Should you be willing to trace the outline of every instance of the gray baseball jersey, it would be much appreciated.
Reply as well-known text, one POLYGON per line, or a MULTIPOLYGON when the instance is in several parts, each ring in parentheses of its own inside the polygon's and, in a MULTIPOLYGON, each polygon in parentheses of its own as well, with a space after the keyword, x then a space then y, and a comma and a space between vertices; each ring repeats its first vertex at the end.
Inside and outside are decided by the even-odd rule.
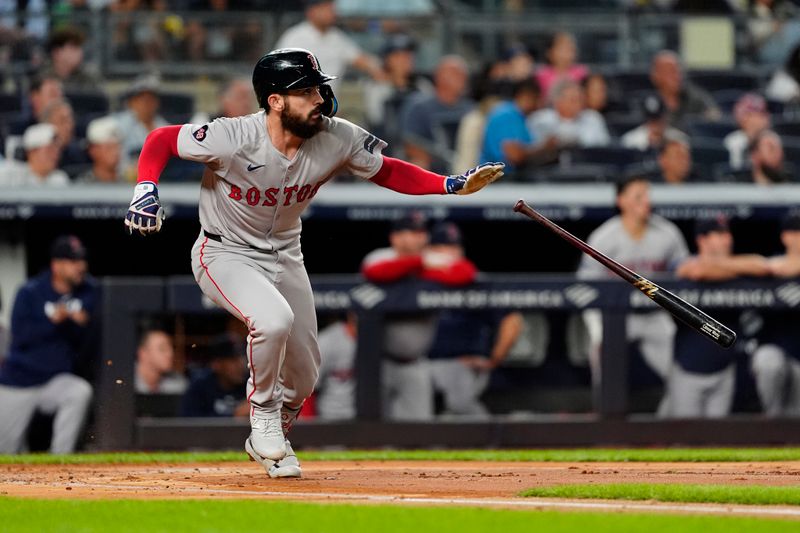
MULTIPOLYGON (((597 228, 589 237, 588 244, 643 276, 648 277, 656 273, 673 271, 689 254, 688 247, 679 229, 670 221, 658 215, 651 215, 645 232, 641 240, 634 240, 623 227, 620 215, 613 217, 597 228)), ((584 255, 578 270, 578 276, 584 279, 613 278, 614 274, 588 255, 584 255)))
POLYGON ((206 125, 183 125, 178 136, 178 151, 181 158, 205 163, 199 206, 200 221, 204 231, 215 236, 201 235, 192 249, 192 270, 203 292, 216 303, 244 322, 249 328, 247 353, 250 376, 247 385, 248 399, 254 408, 268 412, 281 408, 285 432, 305 399, 312 393, 318 375, 320 360, 313 295, 300 248, 301 214, 323 184, 339 173, 349 173, 369 180, 381 167, 384 142, 346 120, 325 118, 322 132, 303 142, 291 160, 274 148, 267 130, 265 111, 243 117, 218 119, 206 125))
POLYGON ((355 386, 354 367, 356 347, 356 341, 348 331, 346 324, 338 321, 319 332, 319 342, 321 358, 321 366, 319 372, 320 385, 317 400, 317 409, 320 417, 326 419, 347 419, 355 417, 355 386))
POLYGON ((199 203, 200 222, 204 229, 234 243, 247 245, 264 250, 280 250, 299 237, 301 229, 300 216, 323 184, 337 174, 348 173, 367 179, 373 177, 382 166, 381 152, 387 144, 359 127, 343 119, 323 117, 324 123, 323 131, 303 143, 294 158, 290 160, 272 145, 267 130, 264 110, 257 113, 238 118, 220 118, 206 125, 185 124, 178 135, 178 150, 180 158, 205 163, 207 167, 203 177, 199 203))

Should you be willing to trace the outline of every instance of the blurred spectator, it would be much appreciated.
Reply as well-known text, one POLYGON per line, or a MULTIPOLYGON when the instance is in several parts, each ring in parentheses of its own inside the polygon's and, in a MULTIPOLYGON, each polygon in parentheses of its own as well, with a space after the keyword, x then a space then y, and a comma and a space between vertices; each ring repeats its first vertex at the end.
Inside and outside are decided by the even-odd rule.
POLYGON ((697 182, 703 179, 694 171, 689 141, 686 135, 679 133, 678 135, 667 137, 659 152, 656 160, 657 172, 647 174, 647 178, 653 183, 663 183, 676 185, 688 182, 697 182))
MULTIPOLYGON (((795 315, 765 314, 762 328, 757 335, 759 345, 753 354, 751 365, 762 406, 765 414, 770 417, 789 416, 800 416, 800 336, 798 336, 795 315)), ((786 253, 767 259, 768 267, 772 275, 779 278, 795 278, 800 276, 800 215, 788 215, 782 222, 780 238, 786 253)))
MULTIPOLYGON (((688 248, 680 231, 671 221, 652 213, 648 181, 639 176, 632 176, 617 184, 616 205, 620 214, 606 221, 591 233, 587 241, 590 245, 645 277, 673 271, 688 255, 688 248)), ((669 313, 662 310, 648 310, 630 313, 626 317, 626 333, 628 342, 636 345, 648 366, 662 379, 666 379, 672 365, 673 343, 676 327, 669 313)), ((599 310, 586 310, 583 315, 590 338, 589 359, 594 381, 599 379, 599 357, 602 338, 602 316, 599 310)), ((582 279, 607 279, 614 276, 610 271, 589 256, 583 256, 577 274, 582 279)), ((667 406, 662 401, 662 409, 667 406)))
POLYGON ((777 65, 786 58, 792 48, 800 42, 800 24, 795 20, 798 14, 797 6, 793 2, 785 0, 751 0, 749 12, 748 29, 754 50, 759 63, 777 65))
POLYGON ((724 146, 728 149, 730 156, 730 167, 735 170, 743 168, 748 147, 759 132, 770 127, 770 117, 765 99, 756 93, 747 93, 738 100, 734 108, 734 117, 740 128, 728 134, 723 141, 724 146))
POLYGON ((182 399, 181 408, 181 416, 194 417, 247 417, 250 411, 250 404, 246 399, 247 366, 243 349, 237 346, 227 333, 211 339, 203 349, 205 357, 209 360, 209 366, 192 375, 188 389, 182 399))
POLYGON ((356 384, 354 370, 357 342, 357 323, 356 314, 349 312, 345 321, 337 321, 319 332, 318 339, 320 348, 321 360, 318 382, 315 388, 316 392, 316 406, 319 417, 328 420, 355 419, 355 390, 356 384))
POLYGON ((765 90, 766 97, 773 100, 784 103, 800 102, 800 45, 797 45, 791 52, 785 62, 783 67, 775 72, 771 78, 765 90))
POLYGON ((123 167, 126 169, 130 167, 129 161, 137 156, 141 149, 148 134, 156 128, 168 125, 167 121, 159 114, 160 101, 158 91, 160 85, 158 79, 152 76, 145 76, 134 81, 125 95, 127 109, 119 113, 115 117, 118 123, 119 130, 122 134, 121 145, 122 149, 123 167))
MULTIPOLYGON (((436 317, 429 313, 392 315, 385 320, 382 370, 383 408, 385 418, 396 420, 427 420, 433 417, 432 385, 429 368, 425 357, 428 352, 435 333, 436 317)), ((365 257, 362 263, 362 273, 367 280, 373 283, 393 283, 418 279, 423 276, 424 262, 422 253, 428 242, 427 220, 422 212, 412 211, 393 223, 389 238, 391 247, 374 250, 365 257)))
POLYGON ((187 382, 186 377, 174 371, 174 347, 172 338, 167 332, 157 329, 146 331, 140 338, 137 353, 137 360, 135 370, 135 391, 140 394, 181 394, 186 390, 187 382))
POLYGON ((451 166, 452 173, 461 173, 458 169, 476 167, 480 162, 480 158, 483 147, 484 137, 488 115, 500 101, 502 92, 505 91, 504 85, 508 80, 492 78, 495 64, 486 64, 471 82, 471 97, 476 103, 475 107, 463 116, 459 123, 456 134, 455 149, 451 166))
POLYGON ((620 139, 621 145, 627 148, 643 151, 653 150, 658 151, 663 147, 666 138, 675 138, 683 135, 681 131, 669 125, 667 121, 667 111, 660 98, 654 94, 645 98, 642 105, 645 118, 645 122, 636 128, 625 133, 620 139))
POLYGON ((92 162, 92 167, 78 177, 76 181, 82 183, 111 183, 122 181, 123 177, 120 172, 121 152, 121 136, 115 117, 109 116, 96 119, 90 122, 87 128, 88 153, 92 162))
POLYGON ((546 56, 548 64, 540 67, 536 72, 536 78, 546 100, 551 101, 553 97, 552 90, 559 82, 570 80, 579 84, 588 74, 588 68, 584 65, 576 63, 578 52, 574 37, 570 32, 559 31, 552 35, 547 47, 546 56))
POLYGON ((551 93, 552 107, 536 111, 527 120, 527 124, 538 143, 551 143, 550 138, 555 137, 558 141, 559 148, 607 146, 611 140, 603 117, 596 111, 585 108, 583 89, 578 83, 569 80, 557 83, 552 89, 551 93))
POLYGON ((55 415, 50 449, 51 453, 69 453, 74 451, 87 414, 92 396, 92 385, 74 373, 84 358, 97 297, 95 281, 87 274, 86 249, 76 236, 63 236, 55 240, 50 251, 50 268, 27 282, 17 293, 11 319, 11 344, 8 358, 0 370, 0 453, 16 453, 20 451, 27 428, 36 411, 55 415))
POLYGON ((218 97, 219 105, 219 112, 214 118, 225 117, 230 118, 248 115, 257 112, 257 107, 253 90, 252 83, 248 80, 244 78, 235 78, 230 80, 222 86, 218 97))
POLYGON ((593 110, 604 116, 608 108, 608 86, 605 77, 599 73, 590 74, 583 79, 582 84, 585 96, 585 105, 586 109, 593 110))
POLYGON ((36 124, 28 128, 23 135, 22 145, 26 153, 26 163, 10 160, 0 164, 0 186, 31 186, 35 185, 62 186, 69 184, 69 178, 65 172, 57 168, 60 155, 60 147, 56 139, 56 129, 50 124, 36 124))
MULTIPOLYGON (((434 390, 443 393, 445 414, 480 416, 488 415, 488 410, 478 399, 488 384, 490 372, 502 362, 517 339, 522 328, 522 319, 519 313, 501 313, 489 311, 467 311, 453 310, 440 313, 436 336, 429 353, 430 367, 434 390)), ((468 284, 474 281, 477 270, 473 263, 465 258, 459 228, 451 222, 442 222, 432 228, 429 246, 424 253, 431 270, 436 272, 441 282, 451 286, 468 284)))
POLYGON ((389 36, 382 50, 384 79, 367 81, 364 87, 364 105, 369 130, 389 143, 389 148, 395 147, 391 153, 396 157, 400 156, 396 151, 402 147, 402 132, 401 128, 402 112, 409 98, 418 91, 427 94, 433 93, 433 87, 426 79, 415 75, 416 42, 407 34, 394 34, 389 36))
POLYGON ((678 55, 672 51, 664 50, 655 55, 651 63, 650 78, 653 85, 667 110, 667 120, 669 124, 680 129, 685 129, 687 120, 692 117, 715 121, 721 117, 721 113, 710 94, 686 80, 678 55))
POLYGON ((444 56, 436 67, 434 75, 435 92, 431 95, 420 93, 409 99, 403 120, 405 136, 405 150, 408 161, 430 170, 445 174, 449 172, 458 126, 463 117, 472 109, 474 104, 464 97, 467 89, 468 73, 467 65, 460 56, 444 56))
POLYGON ((95 91, 101 88, 99 76, 84 65, 84 52, 83 48, 86 38, 83 32, 75 28, 65 27, 53 31, 48 38, 46 45, 48 59, 43 70, 43 76, 57 78, 66 90, 91 90, 95 91))
POLYGON ((539 107, 540 95, 538 84, 534 79, 526 79, 515 83, 512 100, 498 104, 488 116, 484 137, 480 162, 498 161, 506 163, 506 173, 511 173, 525 166, 528 162, 554 155, 558 144, 555 136, 551 137, 544 143, 538 144, 526 125, 526 118, 539 107))
MULTIPOLYGON (((730 413, 734 394, 737 348, 725 349, 711 342, 688 327, 678 327, 675 339, 675 361, 667 379, 667 393, 668 405, 663 415, 673 418, 722 418, 730 413)), ((733 255, 733 238, 726 220, 722 218, 697 221, 695 227, 697 255, 687 258, 676 270, 677 277, 699 282, 716 282, 729 280, 744 276, 763 276, 769 274, 765 258, 757 255, 733 255)), ((734 327, 739 323, 740 310, 719 310, 714 313, 715 318, 725 324, 734 327)))
MULTIPOLYGON (((335 26, 337 15, 334 0, 304 0, 306 20, 287 29, 278 40, 274 48, 304 48, 312 52, 318 59, 322 68, 327 74, 341 78, 344 74, 348 66, 352 66, 378 80, 384 79, 384 74, 377 59, 361 50, 356 43, 341 30, 335 26)), ((330 84, 335 90, 340 80, 334 80, 330 84)))
POLYGON ((58 167, 68 172, 89 164, 88 156, 75 136, 75 121, 72 107, 64 98, 50 102, 44 109, 42 115, 42 122, 54 125, 56 132, 56 139, 59 146, 61 155, 58 163, 58 167))
POLYGON ((22 116, 11 124, 10 133, 14 135, 22 135, 29 126, 42 122, 42 114, 45 108, 52 102, 56 100, 60 100, 64 98, 62 86, 61 82, 55 77, 43 76, 36 76, 30 81, 27 106, 23 112, 22 116))
POLYGON ((759 131, 748 147, 750 159, 750 168, 732 174, 733 180, 766 185, 793 181, 794 178, 786 163, 781 138, 772 130, 767 129, 759 131))
POLYGON ((209 14, 214 12, 222 14, 232 11, 251 11, 256 8, 251 0, 189 0, 188 8, 192 13, 207 12, 202 20, 190 18, 182 25, 183 20, 178 18, 175 25, 175 37, 182 37, 188 57, 194 61, 223 60, 223 59, 249 62, 258 60, 263 46, 263 23, 256 17, 243 17, 233 20, 218 19, 209 14))

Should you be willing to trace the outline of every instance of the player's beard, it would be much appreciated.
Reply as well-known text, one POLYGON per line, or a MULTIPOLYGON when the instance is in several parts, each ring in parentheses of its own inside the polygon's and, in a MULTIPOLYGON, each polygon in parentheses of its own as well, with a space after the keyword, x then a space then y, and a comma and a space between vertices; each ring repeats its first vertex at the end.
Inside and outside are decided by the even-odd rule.
POLYGON ((311 114, 320 112, 319 106, 311 112, 305 118, 292 113, 292 109, 287 100, 284 108, 281 112, 280 116, 282 127, 294 135, 304 139, 309 139, 321 131, 323 126, 323 121, 321 113, 317 118, 312 118, 311 114))

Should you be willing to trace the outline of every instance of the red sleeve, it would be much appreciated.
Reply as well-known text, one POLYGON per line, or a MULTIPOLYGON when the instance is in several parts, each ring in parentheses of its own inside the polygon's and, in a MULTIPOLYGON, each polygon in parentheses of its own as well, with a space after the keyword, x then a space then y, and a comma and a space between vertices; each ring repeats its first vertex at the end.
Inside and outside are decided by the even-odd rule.
POLYGON ((399 159, 383 156, 383 163, 381 168, 370 180, 380 186, 402 193, 413 195, 442 194, 446 193, 444 182, 445 176, 440 175, 399 159))
POLYGON ((421 256, 410 256, 378 261, 363 266, 362 273, 369 281, 379 283, 393 282, 418 272, 422 266, 422 260, 421 256))
POLYGON ((462 259, 445 268, 429 269, 424 269, 421 274, 421 278, 429 281, 433 281, 452 286, 456 286, 465 285, 471 283, 475 280, 477 273, 477 269, 473 263, 466 259, 462 259))
POLYGON ((137 182, 148 181, 158 183, 159 177, 171 157, 179 157, 177 145, 179 132, 182 126, 178 125, 161 127, 154 130, 147 136, 139 157, 137 182))

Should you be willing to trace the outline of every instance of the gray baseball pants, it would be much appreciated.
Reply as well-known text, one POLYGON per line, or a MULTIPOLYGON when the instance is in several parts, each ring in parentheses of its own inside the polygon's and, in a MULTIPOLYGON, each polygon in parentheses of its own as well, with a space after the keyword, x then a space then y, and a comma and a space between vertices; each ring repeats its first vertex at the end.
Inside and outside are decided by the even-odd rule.
POLYGON ((24 437, 34 413, 38 410, 46 414, 54 414, 53 433, 50 449, 51 453, 61 454, 73 452, 84 424, 93 392, 90 384, 81 377, 66 373, 56 375, 43 385, 28 387, 14 387, 0 385, 0 453, 18 453, 22 450, 24 437))
POLYGON ((445 410, 447 414, 485 416, 489 414, 485 406, 480 402, 479 397, 488 385, 490 371, 480 371, 468 367, 456 359, 430 360, 431 373, 434 389, 442 392, 444 398, 445 410))
POLYGON ((273 252, 265 252, 227 242, 221 243, 200 235, 192 250, 192 267, 195 278, 205 295, 217 304, 244 322, 248 328, 247 357, 250 374, 247 384, 247 397, 253 407, 269 411, 282 408, 298 409, 312 392, 318 377, 320 355, 317 340, 317 323, 312 290, 304 265, 299 240, 284 249, 273 252))
POLYGON ((672 368, 666 384, 667 389, 667 406, 664 412, 658 414, 673 418, 719 418, 727 416, 730 412, 733 400, 735 381, 735 365, 731 365, 719 372, 708 374, 701 374, 688 372, 675 363, 672 368))
POLYGON ((432 420, 434 412, 432 383, 428 360, 418 359, 408 362, 397 362, 390 360, 383 360, 382 367, 383 414, 385 418, 392 420, 432 420))
POLYGON ((753 355, 751 365, 760 399, 765 413, 769 416, 800 416, 800 362, 785 353, 784 349, 776 345, 766 344, 757 348, 753 355))

